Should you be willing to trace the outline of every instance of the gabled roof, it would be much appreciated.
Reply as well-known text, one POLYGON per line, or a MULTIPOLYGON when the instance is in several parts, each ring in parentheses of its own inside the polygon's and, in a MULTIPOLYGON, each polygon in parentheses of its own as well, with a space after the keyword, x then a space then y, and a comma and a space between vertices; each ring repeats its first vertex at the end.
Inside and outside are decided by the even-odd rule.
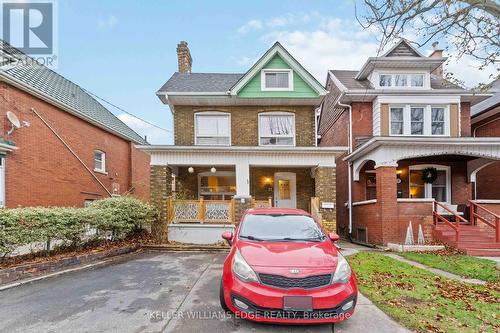
POLYGON ((36 63, 36 61, 7 43, 0 39, 0 55, 3 59, 10 58, 11 60, 0 63, 0 79, 14 83, 31 93, 36 93, 44 96, 49 103, 58 104, 66 107, 67 111, 78 117, 83 119, 105 130, 138 144, 148 144, 145 140, 96 100, 82 88, 76 84, 43 65, 36 63))
POLYGON ((324 87, 294 58, 290 54, 278 41, 245 73, 174 73, 172 77, 158 90, 157 95, 161 95, 165 94, 170 95, 202 95, 206 94, 213 95, 237 95, 240 90, 277 54, 308 84, 321 96, 326 94, 324 87))
POLYGON ((297 73, 320 95, 325 95, 326 91, 322 85, 278 42, 276 42, 238 81, 231 89, 231 95, 237 95, 240 90, 273 58, 277 54, 297 73))
POLYGON ((388 50, 382 57, 426 57, 423 55, 405 39, 401 39, 401 40, 388 50))

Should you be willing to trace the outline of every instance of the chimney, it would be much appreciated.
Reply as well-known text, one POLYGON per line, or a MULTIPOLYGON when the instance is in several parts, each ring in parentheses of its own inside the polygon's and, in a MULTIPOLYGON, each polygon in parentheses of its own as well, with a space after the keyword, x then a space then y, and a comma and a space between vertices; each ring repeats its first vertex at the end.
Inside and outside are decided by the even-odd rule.
MULTIPOLYGON (((443 49, 439 47, 439 41, 438 43, 437 41, 432 44, 433 48, 433 52, 429 55, 429 58, 442 58, 443 56, 443 49)), ((433 74, 434 74, 441 77, 443 76, 443 66, 441 65, 435 69, 432 73, 433 74)))
POLYGON ((188 43, 185 41, 180 41, 178 45, 177 45, 178 67, 178 72, 181 73, 191 73, 192 63, 192 59, 189 48, 188 47, 188 43))

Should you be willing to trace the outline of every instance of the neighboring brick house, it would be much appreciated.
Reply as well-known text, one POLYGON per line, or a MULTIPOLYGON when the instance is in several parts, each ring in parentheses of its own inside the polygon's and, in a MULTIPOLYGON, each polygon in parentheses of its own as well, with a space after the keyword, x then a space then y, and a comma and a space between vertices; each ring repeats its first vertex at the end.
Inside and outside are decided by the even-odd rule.
MULTIPOLYGON (((493 96, 481 102, 476 104, 471 107, 471 125, 472 136, 477 137, 500 137, 500 79, 497 79, 488 86, 488 91, 494 94, 493 96)), ((478 171, 476 177, 476 192, 475 197, 478 199, 490 199, 488 200, 500 199, 500 177, 499 173, 500 167, 500 162, 491 162, 478 171)))
MULTIPOLYGON (((472 182, 476 173, 482 166, 500 158, 500 138, 471 138, 470 105, 488 97, 461 88, 444 79, 442 66, 446 59, 442 55, 442 51, 436 48, 429 57, 423 55, 404 40, 402 40, 382 56, 369 58, 360 70, 329 70, 326 86, 328 93, 323 103, 319 124, 320 146, 349 146, 349 152, 337 157, 337 231, 344 237, 371 244, 404 243, 410 220, 412 222, 415 240, 420 225, 428 241, 454 231, 453 224, 445 224, 450 230, 441 231, 441 225, 433 227, 434 217, 456 214, 467 219, 469 200, 474 198, 472 182)), ((495 199, 500 199, 498 190, 495 199)))
POLYGON ((181 42, 177 48, 179 68, 157 93, 160 99, 169 106, 174 118, 174 146, 148 146, 143 149, 151 154, 153 200, 163 208, 168 197, 175 195, 177 200, 166 213, 174 223, 169 225, 169 239, 205 243, 219 241, 221 230, 234 227, 244 209, 256 206, 296 207, 322 216, 326 227, 332 228, 335 218, 335 155, 347 149, 346 147, 316 147, 316 111, 326 91, 279 43, 274 44, 245 74, 191 73, 192 58, 186 42, 181 42), (178 199, 192 200, 182 202, 178 199))
POLYGON ((53 71, 36 63, 23 53, 0 40, 0 207, 12 208, 22 206, 72 206, 81 207, 93 200, 129 193, 144 199, 149 199, 149 155, 135 148, 136 144, 145 145, 146 141, 122 122, 98 102, 82 88, 53 71), (23 127, 13 130, 12 121, 16 116, 23 127))

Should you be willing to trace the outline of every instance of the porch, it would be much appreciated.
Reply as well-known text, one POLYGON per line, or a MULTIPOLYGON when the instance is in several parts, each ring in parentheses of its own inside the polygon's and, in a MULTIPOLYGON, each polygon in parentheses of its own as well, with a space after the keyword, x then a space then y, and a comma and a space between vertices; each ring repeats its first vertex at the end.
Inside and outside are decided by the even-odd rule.
MULTIPOLYGON (((352 185, 352 213, 351 236, 358 241, 371 244, 404 243, 406 238, 408 226, 412 223, 414 240, 418 238, 419 227, 423 229, 424 238, 427 242, 438 240, 460 248, 481 249, 485 247, 500 252, 500 244, 497 239, 500 207, 500 194, 493 200, 483 201, 475 196, 475 174, 484 166, 500 158, 500 142, 487 145, 480 139, 439 139, 436 145, 422 139, 426 143, 409 142, 402 138, 391 138, 363 154, 358 154, 358 159, 352 159, 353 180, 352 185), (459 146, 457 141, 461 141, 463 145, 459 146)), ((348 233, 347 224, 340 224, 340 232, 348 233)), ((354 158, 361 147, 349 156, 354 158)), ((376 139, 370 143, 377 143, 376 139)))
POLYGON ((151 174, 153 199, 162 210, 165 221, 164 239, 195 243, 214 243, 220 240, 220 234, 226 230, 233 230, 246 209, 254 207, 279 207, 298 208, 310 212, 329 230, 335 230, 335 155, 339 150, 313 147, 274 148, 254 147, 190 147, 185 151, 180 150, 178 145, 151 152, 152 161, 151 174))

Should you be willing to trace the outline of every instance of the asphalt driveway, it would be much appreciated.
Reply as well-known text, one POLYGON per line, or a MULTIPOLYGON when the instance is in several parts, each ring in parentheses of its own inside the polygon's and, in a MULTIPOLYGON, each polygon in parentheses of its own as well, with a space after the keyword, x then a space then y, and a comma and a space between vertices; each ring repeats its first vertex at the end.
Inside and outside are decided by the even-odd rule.
POLYGON ((101 268, 70 273, 5 290, 0 292, 0 332, 169 332, 352 332, 368 331, 373 332, 406 332, 361 295, 354 316, 339 325, 279 326, 254 323, 235 318, 224 314, 219 306, 218 295, 221 271, 225 254, 193 253, 139 253, 127 257, 123 261, 101 268))

